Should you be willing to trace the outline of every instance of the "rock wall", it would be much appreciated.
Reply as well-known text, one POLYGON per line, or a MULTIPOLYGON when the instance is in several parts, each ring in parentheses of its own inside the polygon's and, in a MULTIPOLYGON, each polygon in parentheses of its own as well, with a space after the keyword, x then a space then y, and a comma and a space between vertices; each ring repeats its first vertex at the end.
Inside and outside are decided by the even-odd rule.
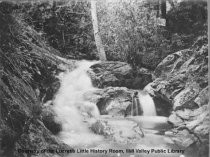
MULTIPOLYGON (((196 143, 204 146, 206 151, 207 151, 209 132, 209 105, 208 72, 208 52, 207 37, 203 36, 198 38, 191 48, 176 52, 166 57, 157 67, 154 72, 153 79, 155 80, 149 84, 144 88, 153 96, 164 102, 168 102, 165 107, 168 105, 172 106, 171 112, 169 118, 169 120, 174 126, 177 133, 181 135, 179 140, 176 139, 177 143, 186 147, 196 143)), ((205 156, 206 153, 202 154, 205 156)))
MULTIPOLYGON (((55 76, 58 71, 62 71, 62 68, 57 67, 60 64, 65 64, 65 62, 58 57, 59 52, 45 44, 45 43, 38 33, 30 27, 19 18, 12 14, 11 4, 2 2, 0 5, 0 81, 0 104, 1 112, 0 135, 1 149, 0 156, 5 157, 22 157, 35 155, 36 153, 26 154, 26 152, 18 153, 18 149, 32 150, 49 149, 67 149, 70 147, 66 145, 55 136, 53 130, 48 126, 50 123, 55 124, 52 118, 46 122, 47 112, 43 107, 43 103, 52 99, 55 93, 59 87, 59 83, 55 76)), ((63 156, 63 154, 53 154, 49 152, 41 153, 39 155, 44 157, 53 156, 63 156)))

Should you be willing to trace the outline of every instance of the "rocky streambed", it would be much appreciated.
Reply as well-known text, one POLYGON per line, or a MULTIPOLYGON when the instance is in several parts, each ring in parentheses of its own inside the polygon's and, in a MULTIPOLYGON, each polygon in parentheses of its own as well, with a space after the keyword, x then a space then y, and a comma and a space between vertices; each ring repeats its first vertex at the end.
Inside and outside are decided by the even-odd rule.
MULTIPOLYGON (((208 129, 207 120, 209 116, 207 112, 208 106, 203 99, 206 87, 197 89, 197 92, 190 92, 192 88, 187 88, 188 86, 180 88, 180 85, 174 83, 178 80, 170 76, 174 70, 170 71, 167 77, 162 77, 162 83, 166 82, 167 85, 174 85, 173 94, 174 98, 167 93, 163 93, 165 87, 165 91, 169 90, 167 86, 161 86, 161 78, 144 69, 139 70, 138 75, 138 79, 128 64, 120 62, 100 62, 89 64, 90 70, 86 65, 82 67, 83 71, 76 69, 69 74, 70 81, 66 80, 68 84, 61 84, 61 89, 65 88, 65 97, 61 96, 59 100, 63 100, 62 106, 57 106, 60 111, 55 110, 58 100, 56 96, 53 105, 48 105, 55 114, 56 120, 62 124, 62 130, 58 136, 67 144, 71 146, 75 151, 74 156, 146 156, 148 151, 150 156, 179 156, 183 155, 191 157, 204 156, 208 153, 206 148, 207 144, 208 129), (139 81, 144 90, 138 92, 148 92, 153 99, 155 103, 157 111, 157 116, 153 117, 137 116, 130 116, 131 112, 132 96, 137 89, 131 89, 128 82, 134 82, 139 79, 139 80, 156 76, 155 81, 147 80, 150 84, 139 81), (192 102, 192 108, 186 106, 188 102, 192 102), (66 101, 68 106, 64 105, 66 101), (69 102, 71 107, 69 109, 69 102), (170 77, 172 80, 168 80, 170 77)), ((185 59, 182 66, 186 66, 187 62, 193 58, 189 54, 189 59, 185 59)), ((159 67, 163 66, 168 59, 167 58, 157 67, 156 74, 159 67)), ((184 52, 189 50, 178 52, 180 56, 184 52)), ((196 87, 193 83, 191 86, 196 87)), ((187 81, 185 84, 189 84, 187 81)))
MULTIPOLYGON (((74 117, 59 122, 59 113, 55 111, 56 102, 56 98, 50 103, 44 107, 48 110, 44 113, 49 113, 53 115, 58 123, 62 123, 62 130, 57 136, 73 148, 82 152, 84 148, 88 149, 89 153, 76 153, 72 156, 126 156, 130 155, 139 156, 146 156, 146 151, 150 150, 158 153, 150 153, 150 156, 179 156, 183 155, 191 157, 204 157, 208 156, 208 148, 209 142, 208 137, 209 133, 208 90, 207 51, 206 38, 204 37, 199 39, 191 48, 176 52, 166 57, 157 67, 154 72, 144 68, 140 68, 134 71, 127 63, 107 61, 105 62, 97 62, 82 66, 83 72, 77 69, 64 74, 63 76, 70 74, 67 78, 72 78, 63 85, 61 80, 61 87, 66 88, 65 92, 65 97, 61 97, 61 101, 69 103, 72 108, 70 109, 62 103, 57 109, 66 108, 60 111, 60 116, 65 118, 62 114, 66 112, 66 117, 70 115, 74 117), (157 117, 130 116, 131 112, 132 96, 135 91, 147 93, 153 98, 157 113, 157 117), (109 154, 95 152, 90 153, 90 149, 97 150, 107 150, 111 149, 118 150, 123 150, 123 152, 107 153, 109 154), (70 128, 63 124, 71 124, 70 128), (76 143, 71 143, 73 139, 76 143), (65 130, 67 134, 62 131, 65 130)), ((56 96, 60 95, 58 91, 56 96)))

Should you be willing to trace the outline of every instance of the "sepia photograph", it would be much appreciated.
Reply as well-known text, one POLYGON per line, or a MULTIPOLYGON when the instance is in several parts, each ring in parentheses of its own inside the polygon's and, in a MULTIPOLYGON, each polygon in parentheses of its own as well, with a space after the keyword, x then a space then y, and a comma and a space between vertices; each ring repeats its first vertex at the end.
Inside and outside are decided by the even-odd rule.
POLYGON ((209 139, 210 125, 208 73, 209 60, 208 47, 209 39, 208 32, 210 28, 208 24, 209 14, 207 0, 0 0, 0 157, 209 157, 209 139))

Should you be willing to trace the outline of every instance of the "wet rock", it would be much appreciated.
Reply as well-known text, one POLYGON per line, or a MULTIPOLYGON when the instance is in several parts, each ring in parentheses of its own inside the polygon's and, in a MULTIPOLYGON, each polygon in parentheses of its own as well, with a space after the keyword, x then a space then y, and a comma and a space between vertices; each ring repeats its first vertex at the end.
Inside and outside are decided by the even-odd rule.
POLYGON ((113 133, 113 131, 111 127, 107 124, 109 122, 101 120, 97 120, 93 125, 92 123, 91 129, 94 133, 105 136, 106 137, 111 136, 113 133))
POLYGON ((118 143, 129 143, 138 142, 141 138, 142 140, 142 133, 139 127, 136 127, 136 123, 132 121, 125 119, 109 116, 102 116, 98 121, 91 126, 91 129, 96 133, 104 136, 109 139, 118 143))
MULTIPOLYGON (((107 88, 89 91, 84 94, 84 96, 85 100, 89 101, 97 105, 101 115, 123 116, 126 116, 131 115, 132 97, 137 90, 127 89, 129 88, 123 87, 107 87, 107 88)), ((142 109, 138 107, 138 109, 137 109, 135 105, 133 108, 134 114, 136 114, 138 110, 138 115, 142 115, 142 109)), ((138 90, 139 96, 143 96, 148 93, 145 91, 138 90)))
POLYGON ((101 115, 108 115, 119 116, 123 116, 125 115, 126 109, 131 103, 132 95, 135 92, 132 90, 130 90, 125 87, 109 87, 99 90, 90 91, 86 92, 84 96, 86 100, 90 101, 96 104, 99 110, 101 115))
POLYGON ((172 103, 169 101, 161 97, 155 95, 153 98, 156 109, 156 111, 157 115, 162 116, 166 116, 167 118, 170 114, 172 110, 172 103))
MULTIPOLYGON (((156 86, 155 82, 151 82, 153 83, 149 83, 144 89, 153 99, 156 109, 156 111, 157 115, 162 116, 166 116, 167 118, 170 114, 173 108, 173 106, 172 102, 166 95, 162 94, 161 94, 155 90, 154 89, 155 84, 156 86)), ((160 85, 161 87, 161 84, 160 85)))
POLYGON ((108 89, 104 91, 104 93, 97 103, 96 105, 97 105, 99 109, 101 114, 117 115, 125 115, 126 108, 130 105, 132 100, 131 96, 132 92, 125 88, 108 88, 108 89))
POLYGON ((148 83, 152 81, 152 76, 150 72, 146 69, 144 68, 137 70, 139 71, 134 71, 129 64, 122 62, 112 61, 108 61, 106 62, 102 62, 95 64, 89 68, 92 68, 88 72, 92 80, 94 86, 101 88, 110 86, 117 87, 125 87, 133 89, 143 89, 148 83))

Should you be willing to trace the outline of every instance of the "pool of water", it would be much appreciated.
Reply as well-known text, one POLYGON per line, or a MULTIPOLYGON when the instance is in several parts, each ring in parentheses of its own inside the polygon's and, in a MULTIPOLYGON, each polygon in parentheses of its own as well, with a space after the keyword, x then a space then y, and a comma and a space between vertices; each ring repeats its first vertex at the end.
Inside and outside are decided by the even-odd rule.
POLYGON ((115 127, 122 131, 129 132, 131 125, 130 127, 129 120, 139 123, 140 122, 142 126, 146 126, 145 128, 143 127, 144 137, 139 140, 140 141, 124 143, 116 142, 105 137, 103 140, 95 142, 89 145, 78 145, 74 147, 75 153, 68 154, 67 157, 84 157, 82 156, 89 157, 198 157, 198 155, 195 148, 190 148, 186 149, 178 146, 173 142, 172 137, 175 137, 175 135, 168 136, 161 133, 162 130, 166 131, 166 127, 170 128, 170 126, 167 122, 167 118, 163 117, 140 117, 142 116, 124 118, 122 117, 118 117, 102 116, 101 119, 109 121, 109 123, 115 125, 115 127))
POLYGON ((196 153, 196 149, 186 150, 175 145, 171 138, 175 135, 168 136, 163 133, 172 127, 167 122, 167 117, 162 117, 156 116, 155 106, 151 97, 147 94, 139 92, 139 100, 145 116, 117 117, 105 116, 101 116, 95 103, 89 102, 83 97, 83 94, 90 90, 98 90, 93 87, 91 80, 87 74, 88 68, 96 62, 82 61, 78 63, 78 67, 73 71, 64 73, 59 77, 61 81, 61 86, 55 98, 53 108, 57 116, 57 120, 62 123, 62 130, 58 137, 64 142, 73 148, 73 152, 63 154, 63 156, 70 157, 70 156, 77 157, 83 156, 88 157, 198 157, 196 153), (112 129, 112 134, 107 137, 107 136, 98 135, 92 132, 90 128, 90 119, 85 119, 88 122, 84 122, 84 117, 81 113, 86 113, 91 116, 107 122, 112 129))

